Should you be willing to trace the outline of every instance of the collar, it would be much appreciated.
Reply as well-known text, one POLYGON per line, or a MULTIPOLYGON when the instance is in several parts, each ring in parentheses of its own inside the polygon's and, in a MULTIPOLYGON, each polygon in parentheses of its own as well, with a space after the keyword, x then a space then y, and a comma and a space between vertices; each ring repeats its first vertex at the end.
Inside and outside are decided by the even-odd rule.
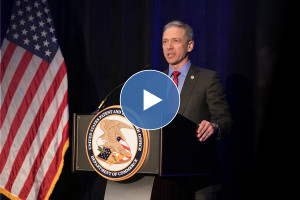
MULTIPOLYGON (((191 61, 189 60, 187 63, 177 70, 181 73, 180 76, 184 76, 184 78, 187 74, 191 65, 191 61)), ((176 70, 173 70, 173 68, 171 68, 170 64, 169 66, 169 74, 168 72, 169 77, 171 77, 173 72, 176 70)))

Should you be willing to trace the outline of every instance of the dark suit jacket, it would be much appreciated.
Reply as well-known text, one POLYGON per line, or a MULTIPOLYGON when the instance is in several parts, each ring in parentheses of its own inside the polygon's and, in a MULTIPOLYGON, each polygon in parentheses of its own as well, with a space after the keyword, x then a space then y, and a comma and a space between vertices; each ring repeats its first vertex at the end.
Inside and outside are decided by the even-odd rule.
MULTIPOLYGON (((229 111, 229 107, 226 101, 225 94, 221 83, 220 78, 217 72, 196 66, 192 64, 187 74, 180 96, 180 107, 178 113, 195 123, 198 124, 203 120, 214 122, 218 124, 220 128, 216 138, 221 138, 224 133, 228 132, 231 127, 232 123, 231 116, 229 111)), ((168 74, 168 69, 164 72, 168 74)))
MULTIPOLYGON (((185 79, 180 96, 180 107, 178 113, 194 123, 198 124, 205 120, 217 123, 220 129, 217 135, 218 139, 231 128, 232 122, 231 117, 223 88, 217 72, 196 66, 192 64, 185 79)), ((157 178, 155 180, 152 192, 152 199, 195 199, 195 191, 199 190, 208 186, 216 184, 215 174, 209 175, 178 176, 172 176, 157 178), (169 194, 174 195, 169 198, 161 195, 169 194)), ((168 69, 164 73, 168 74, 168 69)), ((213 141, 215 141, 213 137, 213 141)))

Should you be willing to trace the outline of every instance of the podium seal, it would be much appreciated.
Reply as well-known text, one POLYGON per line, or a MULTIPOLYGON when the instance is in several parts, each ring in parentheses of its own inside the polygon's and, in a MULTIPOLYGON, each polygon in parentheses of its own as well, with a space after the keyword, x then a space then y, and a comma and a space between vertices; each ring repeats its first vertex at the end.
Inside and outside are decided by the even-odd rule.
POLYGON ((141 167, 148 153, 148 132, 133 125, 129 121, 124 115, 119 105, 115 105, 107 108, 99 112, 92 120, 88 128, 86 138, 86 150, 89 161, 95 171, 103 177, 110 180, 119 181, 127 179, 135 174, 141 167))

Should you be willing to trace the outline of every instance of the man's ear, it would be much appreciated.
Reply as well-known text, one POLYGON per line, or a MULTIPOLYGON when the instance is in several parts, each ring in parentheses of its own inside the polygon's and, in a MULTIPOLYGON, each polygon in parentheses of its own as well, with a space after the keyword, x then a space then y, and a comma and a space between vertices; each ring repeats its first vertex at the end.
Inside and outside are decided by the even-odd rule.
POLYGON ((191 52, 193 49, 194 45, 194 41, 192 40, 188 42, 188 52, 191 52))

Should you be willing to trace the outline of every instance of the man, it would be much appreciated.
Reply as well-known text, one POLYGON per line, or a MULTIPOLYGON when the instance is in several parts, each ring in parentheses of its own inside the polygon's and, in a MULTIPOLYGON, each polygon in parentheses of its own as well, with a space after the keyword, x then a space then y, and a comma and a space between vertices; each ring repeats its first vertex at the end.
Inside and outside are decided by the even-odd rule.
POLYGON ((182 115, 199 125, 197 132, 198 139, 202 142, 214 134, 216 134, 217 138, 221 138, 224 133, 228 132, 231 127, 232 122, 228 107, 220 80, 219 76, 216 72, 193 65, 190 60, 190 54, 194 46, 193 35, 193 31, 190 26, 179 21, 173 21, 165 25, 162 40, 162 45, 165 58, 169 64, 169 68, 166 72, 172 78, 174 78, 173 72, 176 71, 181 72, 178 76, 178 88, 180 92, 181 98, 180 106, 178 114, 182 115))
MULTIPOLYGON (((210 137, 216 137, 219 139, 231 129, 232 122, 225 96, 218 74, 216 72, 193 65, 190 60, 190 54, 194 48, 193 31, 189 25, 179 21, 173 21, 165 25, 162 40, 162 46, 165 59, 169 64, 169 68, 164 72, 167 74, 173 79, 178 86, 181 98, 180 107, 178 113, 190 120, 198 125, 195 139, 199 139, 199 142, 204 142, 210 137)), ((190 191, 186 193, 188 198, 196 198, 192 195, 198 190, 205 188, 214 184, 214 176, 195 176, 184 179, 175 179, 187 186, 190 191), (189 194, 191 190, 192 196, 189 194)), ((204 195, 202 194, 202 199, 213 199, 210 194, 204 195)), ((167 187, 174 184, 174 179, 167 179, 172 181, 167 187)), ((159 180, 159 185, 164 185, 164 181, 159 180)), ((175 191, 178 190, 178 185, 172 188, 176 188, 175 191)), ((198 159, 202 159, 200 155, 198 159)))

